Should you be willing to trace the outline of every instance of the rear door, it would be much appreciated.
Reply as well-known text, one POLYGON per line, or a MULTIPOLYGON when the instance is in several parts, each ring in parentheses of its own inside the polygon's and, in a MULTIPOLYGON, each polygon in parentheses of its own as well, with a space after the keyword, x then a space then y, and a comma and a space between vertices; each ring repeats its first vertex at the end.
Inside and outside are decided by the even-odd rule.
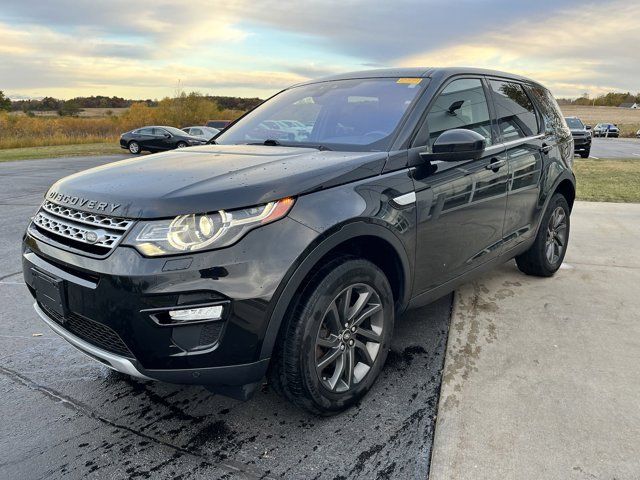
POLYGON ((503 235, 503 224, 505 215, 508 171, 504 148, 495 145, 496 139, 486 85, 481 77, 467 77, 450 80, 431 103, 425 121, 409 153, 410 159, 426 147, 430 149, 438 136, 447 129, 462 128, 473 130, 485 137, 487 147, 482 158, 475 161, 422 163, 413 171, 418 215, 414 288, 416 294, 423 293, 459 276, 496 257, 499 253, 503 235))
POLYGON ((138 130, 137 133, 138 136, 137 140, 142 148, 151 148, 152 144, 155 139, 154 133, 154 129, 151 127, 146 127, 138 130))
POLYGON ((166 130, 162 128, 154 127, 154 137, 151 143, 151 147, 155 150, 165 150, 169 149, 173 147, 171 139, 172 135, 166 130), (168 134, 169 138, 166 138, 168 134))
POLYGON ((541 122, 532 100, 522 84, 511 80, 497 79, 488 79, 496 113, 499 138, 506 148, 508 160, 509 188, 504 227, 504 249, 509 250, 529 238, 535 233, 536 220, 540 207, 539 202, 541 187, 541 176, 543 164, 543 156, 550 154, 555 146, 555 139, 551 136, 547 137, 541 133, 541 122))

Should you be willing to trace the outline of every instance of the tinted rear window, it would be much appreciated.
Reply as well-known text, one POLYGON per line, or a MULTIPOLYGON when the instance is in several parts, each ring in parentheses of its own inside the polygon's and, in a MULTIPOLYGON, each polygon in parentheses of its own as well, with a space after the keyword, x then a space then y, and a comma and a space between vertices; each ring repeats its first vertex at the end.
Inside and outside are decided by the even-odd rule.
POLYGON ((556 101, 549 91, 541 87, 535 86, 537 87, 528 87, 529 92, 531 93, 541 112, 543 119, 546 132, 551 133, 557 132, 564 129, 566 124, 559 107, 556 101))
POLYGON ((537 135, 539 131, 537 116, 535 109, 532 102, 521 85, 513 82, 499 81, 492 80, 490 83, 493 93, 494 101, 496 108, 496 115, 501 136, 503 141, 505 141, 537 135))

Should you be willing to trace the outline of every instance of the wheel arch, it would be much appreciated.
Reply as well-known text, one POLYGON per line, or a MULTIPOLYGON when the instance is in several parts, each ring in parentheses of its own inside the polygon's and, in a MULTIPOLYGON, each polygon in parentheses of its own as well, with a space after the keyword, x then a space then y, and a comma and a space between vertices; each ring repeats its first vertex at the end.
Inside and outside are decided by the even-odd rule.
POLYGON ((278 336, 282 322, 305 281, 320 266, 330 259, 340 255, 351 255, 371 261, 387 275, 394 297, 396 311, 401 312, 408 306, 411 289, 411 274, 409 258, 403 244, 398 237, 386 227, 365 221, 359 221, 333 228, 299 257, 303 259, 292 268, 293 272, 287 275, 274 295, 273 306, 267 314, 268 324, 261 348, 260 359, 270 357, 278 336))
POLYGON ((572 210, 575 199, 576 193, 576 189, 574 183, 568 178, 563 178, 558 184, 554 190, 552 195, 558 193, 562 194, 566 199, 569 206, 570 210, 572 210))

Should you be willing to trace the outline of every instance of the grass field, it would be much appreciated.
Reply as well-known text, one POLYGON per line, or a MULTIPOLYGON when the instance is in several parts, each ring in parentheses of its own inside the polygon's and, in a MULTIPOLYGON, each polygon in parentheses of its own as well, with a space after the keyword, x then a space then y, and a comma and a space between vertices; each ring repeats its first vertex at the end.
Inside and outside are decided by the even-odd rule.
POLYGON ((589 124, 593 127, 598 123, 610 123, 617 124, 621 131, 621 135, 627 137, 634 137, 636 133, 640 128, 640 109, 635 109, 612 107, 569 105, 561 105, 561 110, 565 116, 575 116, 581 119, 585 124, 589 124))
POLYGON ((574 166, 577 182, 577 199, 588 201, 623 202, 640 202, 640 159, 601 159, 597 160, 585 159, 576 159, 574 166))
POLYGON ((110 143, 99 143, 52 146, 5 149, 0 149, 0 162, 46 158, 82 156, 121 154, 126 152, 116 143, 112 142, 110 143))

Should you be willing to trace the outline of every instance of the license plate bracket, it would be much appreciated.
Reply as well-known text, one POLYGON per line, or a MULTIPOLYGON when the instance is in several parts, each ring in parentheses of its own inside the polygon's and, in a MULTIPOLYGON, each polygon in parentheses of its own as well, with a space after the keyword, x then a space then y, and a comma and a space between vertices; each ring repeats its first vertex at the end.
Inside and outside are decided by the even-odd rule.
POLYGON ((63 279, 58 278, 49 274, 36 269, 32 269, 34 283, 34 287, 36 294, 36 300, 43 306, 58 314, 62 321, 68 313, 65 284, 63 279))

